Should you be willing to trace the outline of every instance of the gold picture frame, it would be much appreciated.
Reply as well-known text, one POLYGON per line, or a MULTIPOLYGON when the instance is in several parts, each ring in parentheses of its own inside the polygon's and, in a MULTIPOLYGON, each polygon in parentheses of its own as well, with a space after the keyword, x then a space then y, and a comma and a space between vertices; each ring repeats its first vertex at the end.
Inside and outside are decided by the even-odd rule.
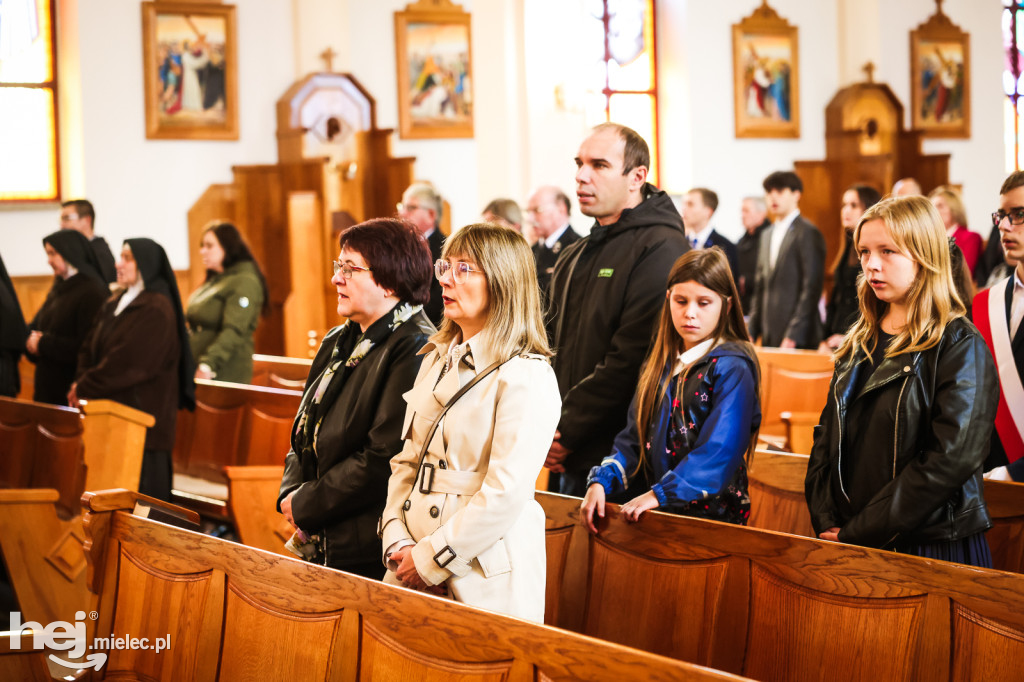
POLYGON ((190 2, 148 1, 142 3, 144 88, 146 125, 146 138, 152 139, 238 140, 238 96, 235 6, 209 2, 190 2))
POLYGON ((940 4, 936 13, 910 33, 912 127, 922 131, 927 138, 970 138, 970 53, 969 34, 963 31, 944 14, 940 4))
POLYGON ((405 11, 394 13, 400 137, 410 139, 453 138, 470 138, 474 136, 471 68, 472 64, 470 14, 448 0, 423 0, 407 5, 405 11))
POLYGON ((800 133, 798 29, 779 16, 765 1, 752 14, 733 26, 734 96, 735 134, 736 138, 799 138, 800 133))

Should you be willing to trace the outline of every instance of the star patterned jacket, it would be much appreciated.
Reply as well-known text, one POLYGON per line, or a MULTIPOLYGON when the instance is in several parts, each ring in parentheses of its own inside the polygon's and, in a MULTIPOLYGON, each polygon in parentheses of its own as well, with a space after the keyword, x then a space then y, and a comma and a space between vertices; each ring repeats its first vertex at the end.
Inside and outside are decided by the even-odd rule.
POLYGON ((756 360, 737 344, 726 341, 694 361, 684 381, 681 395, 676 377, 683 367, 673 362, 673 378, 653 417, 646 444, 645 466, 636 474, 641 445, 637 440, 635 395, 629 411, 627 426, 615 438, 613 450, 598 467, 592 468, 587 484, 600 483, 609 496, 635 486, 638 478, 645 484, 635 495, 652 490, 659 501, 659 510, 712 518, 721 517, 716 511, 716 498, 742 478, 741 493, 747 495, 744 456, 761 422, 756 360), (673 408, 681 399, 682 409, 673 425, 673 408))

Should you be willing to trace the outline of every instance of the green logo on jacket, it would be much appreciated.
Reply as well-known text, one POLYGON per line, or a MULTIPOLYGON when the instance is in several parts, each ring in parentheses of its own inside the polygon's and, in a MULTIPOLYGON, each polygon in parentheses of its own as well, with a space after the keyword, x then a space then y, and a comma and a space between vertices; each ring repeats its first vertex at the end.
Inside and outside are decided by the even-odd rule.
POLYGON ((598 274, 598 278, 609 278, 613 276, 614 270, 613 268, 601 268, 598 274))

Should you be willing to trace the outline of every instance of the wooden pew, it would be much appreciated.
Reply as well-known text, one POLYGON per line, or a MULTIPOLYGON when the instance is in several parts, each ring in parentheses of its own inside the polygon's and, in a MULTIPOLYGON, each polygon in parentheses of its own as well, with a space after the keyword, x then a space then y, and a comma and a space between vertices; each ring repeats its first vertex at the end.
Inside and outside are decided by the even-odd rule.
POLYGON ((253 359, 253 374, 252 385, 301 391, 304 387, 313 359, 254 354, 253 359))
POLYGON ((577 522, 579 499, 549 494, 537 494, 551 524, 574 529, 560 591, 560 615, 557 624, 589 635, 762 680, 913 680, 1020 679, 1020 661, 1024 653, 1024 576, 720 523, 649 512, 635 525, 620 519, 617 506, 609 504, 599 537, 588 536, 577 522))
POLYGON ((26 619, 37 621, 72 620, 74 612, 87 607, 88 599, 84 576, 85 562, 79 500, 85 489, 118 485, 129 489, 137 488, 146 428, 154 423, 151 416, 111 401, 93 400, 83 405, 83 411, 0 397, 0 549, 15 596, 26 619))
POLYGON ((807 443, 806 430, 809 421, 812 428, 826 403, 828 387, 833 373, 833 362, 830 354, 813 351, 757 347, 757 351, 761 373, 762 420, 760 434, 765 441, 786 447, 793 452, 796 448, 788 447, 791 439, 795 442, 807 443), (794 427, 803 427, 805 432, 796 437, 790 434, 794 427), (790 413, 783 419, 783 412, 790 413))
POLYGON ((434 680, 727 680, 737 677, 663 657, 473 608, 444 599, 395 587, 169 526, 127 513, 142 496, 121 491, 87 494, 82 503, 88 510, 85 527, 89 542, 89 584, 95 595, 96 636, 171 637, 171 647, 166 652, 111 650, 103 670, 107 677, 178 680, 286 679, 296 675, 309 680, 405 679, 434 680))
MULTIPOLYGON (((808 456, 759 450, 755 453, 749 472, 749 480, 752 508, 749 526, 814 538, 804 493, 804 481, 808 460, 808 456)), ((984 480, 985 498, 994 525, 987 534, 995 569, 1024 574, 1024 484, 1005 481, 984 480)))
POLYGON ((284 543, 291 537, 293 530, 281 514, 276 511, 276 503, 284 470, 284 466, 244 466, 240 467, 226 467, 224 471, 228 481, 228 508, 240 541, 245 545, 290 557, 295 556, 284 548, 284 543))
POLYGON ((301 398, 300 391, 203 380, 196 380, 196 412, 179 411, 173 455, 175 473, 174 484, 175 500, 206 515, 226 519, 228 493, 224 471, 225 466, 266 465, 282 465, 289 448, 289 435, 301 398))

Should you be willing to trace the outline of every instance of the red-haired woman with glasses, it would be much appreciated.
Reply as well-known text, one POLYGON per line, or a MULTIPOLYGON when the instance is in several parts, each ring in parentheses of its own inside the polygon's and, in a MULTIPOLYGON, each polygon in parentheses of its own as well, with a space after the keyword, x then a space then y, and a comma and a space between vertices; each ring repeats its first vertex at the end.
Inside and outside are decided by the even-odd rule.
POLYGON ((423 357, 417 354, 434 330, 422 309, 428 299, 431 272, 429 250, 410 225, 395 219, 376 219, 354 226, 340 235, 340 254, 333 264, 339 314, 348 321, 328 332, 312 364, 294 425, 277 507, 297 531, 288 548, 311 561, 379 580, 384 575, 377 526, 386 496, 390 460, 402 447, 403 394, 411 388, 423 357))

